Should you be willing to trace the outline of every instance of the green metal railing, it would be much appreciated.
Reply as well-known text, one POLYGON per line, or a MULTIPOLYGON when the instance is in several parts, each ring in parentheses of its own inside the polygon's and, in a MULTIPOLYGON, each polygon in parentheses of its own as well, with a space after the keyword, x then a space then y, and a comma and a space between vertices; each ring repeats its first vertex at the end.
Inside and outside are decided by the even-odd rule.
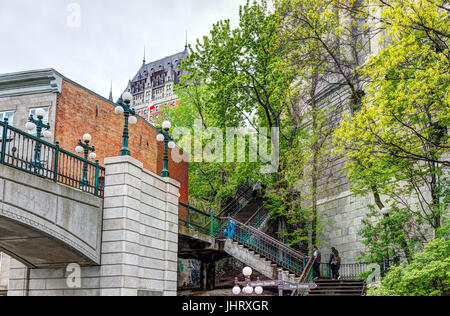
POLYGON ((180 214, 186 213, 186 220, 180 218, 179 221, 180 225, 190 228, 212 237, 217 237, 224 224, 224 220, 216 216, 212 213, 208 214, 189 205, 190 204, 179 203, 180 214))
MULTIPOLYGON (((248 221, 249 225, 241 223, 230 216, 225 217, 217 216, 213 213, 209 214, 199 210, 187 204, 179 203, 180 213, 186 213, 186 219, 179 219, 180 226, 181 225, 219 239, 231 239, 243 245, 263 257, 271 261, 281 267, 298 276, 302 275, 310 259, 299 252, 287 246, 281 242, 259 230, 259 226, 270 216, 270 212, 262 208, 258 210, 252 218, 248 221)), ((218 214, 237 214, 247 205, 253 192, 250 188, 244 191, 234 202, 218 214)))
MULTIPOLYGON (((315 260, 315 259, 311 257, 305 267, 302 275, 298 283, 301 284, 307 284, 312 282, 314 277, 314 273, 313 271, 315 260)), ((308 294, 309 290, 304 290, 293 291, 292 296, 305 296, 308 294)))
POLYGON ((252 198, 252 187, 244 186, 239 192, 236 198, 221 211, 216 214, 212 212, 209 214, 193 207, 188 204, 180 203, 179 202, 180 214, 186 213, 186 219, 179 219, 180 225, 196 230, 204 234, 217 237, 219 231, 224 229, 225 224, 223 218, 224 214, 233 215, 238 213, 249 203, 252 198))
POLYGON ((0 164, 2 164, 59 183, 76 188, 100 197, 104 197, 104 189, 105 169, 99 165, 98 161, 94 163, 60 148, 58 143, 54 145, 50 143, 22 131, 8 124, 7 119, 3 122, 0 122, 0 164), (83 179, 83 170, 86 170, 86 179, 83 179))
POLYGON ((253 199, 253 188, 251 187, 243 187, 240 191, 235 199, 221 211, 217 214, 215 214, 219 217, 232 217, 236 215, 238 213, 253 199))
POLYGON ((231 239, 245 246, 246 248, 251 250, 281 267, 298 276, 302 275, 306 266, 310 259, 310 258, 289 247, 272 237, 254 228, 239 222, 232 218, 226 218, 227 225, 226 226, 227 234, 223 231, 222 238, 231 239))
POLYGON ((271 212, 263 207, 261 207, 253 214, 245 224, 252 227, 259 229, 263 228, 262 227, 266 222, 269 218, 271 214, 271 212))

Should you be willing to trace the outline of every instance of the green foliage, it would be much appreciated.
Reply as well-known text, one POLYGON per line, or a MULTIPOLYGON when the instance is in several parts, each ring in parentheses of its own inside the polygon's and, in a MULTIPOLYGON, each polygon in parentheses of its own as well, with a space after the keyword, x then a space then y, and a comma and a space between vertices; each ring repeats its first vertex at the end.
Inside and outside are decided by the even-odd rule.
POLYGON ((367 296, 446 296, 450 295, 450 239, 435 239, 426 246, 424 252, 416 254, 411 264, 404 266, 400 265, 391 268, 389 272, 382 282, 369 290, 367 296))
POLYGON ((363 261, 367 262, 378 263, 382 265, 384 260, 391 258, 395 258, 398 256, 410 259, 415 252, 422 250, 424 245, 429 241, 428 239, 432 234, 429 228, 424 221, 419 221, 412 210, 405 208, 400 208, 394 205, 389 213, 388 217, 375 210, 371 211, 363 221, 363 228, 359 233, 363 238, 363 243, 366 247, 367 251, 363 261))
MULTIPOLYGON (((170 109, 166 114, 174 122, 174 126, 191 130, 192 138, 180 143, 185 150, 198 156, 203 154, 194 145, 195 122, 198 119, 203 129, 217 128, 225 138, 227 127, 246 127, 254 131, 261 127, 280 126, 281 105, 281 94, 288 85, 282 72, 276 67, 278 56, 275 52, 276 20, 274 15, 268 11, 266 1, 248 1, 240 10, 240 23, 236 29, 232 29, 229 20, 220 21, 213 26, 210 34, 197 41, 195 47, 191 47, 188 59, 182 62, 182 67, 186 72, 176 90, 182 104, 176 109, 170 109)), ((193 204, 205 210, 219 210, 227 199, 235 194, 244 183, 269 182, 272 176, 259 173, 262 162, 223 162, 225 157, 220 157, 212 162, 190 160, 190 199, 193 204)), ((204 133, 203 138, 202 149, 206 149, 213 139, 204 133)), ((222 148, 213 150, 212 154, 225 153, 225 142, 222 148)), ((248 149, 249 140, 245 140, 248 149)), ((236 153, 238 148, 235 143, 236 153)))
POLYGON ((370 250, 366 259, 370 262, 379 262, 383 256, 401 253, 410 258, 420 245, 426 244, 430 235, 437 234, 442 220, 448 212, 449 192, 448 169, 450 165, 446 154, 450 148, 449 127, 450 57, 448 48, 450 44, 449 17, 444 0, 424 1, 406 0, 389 2, 373 1, 381 18, 380 25, 385 31, 379 42, 384 47, 360 69, 368 82, 361 109, 353 115, 346 115, 335 134, 336 154, 344 154, 348 161, 346 171, 351 182, 353 193, 364 197, 369 192, 378 192, 377 209, 370 213, 361 234, 370 250), (387 211, 389 216, 384 218, 380 210, 387 211), (428 232, 431 227, 435 232, 428 232))

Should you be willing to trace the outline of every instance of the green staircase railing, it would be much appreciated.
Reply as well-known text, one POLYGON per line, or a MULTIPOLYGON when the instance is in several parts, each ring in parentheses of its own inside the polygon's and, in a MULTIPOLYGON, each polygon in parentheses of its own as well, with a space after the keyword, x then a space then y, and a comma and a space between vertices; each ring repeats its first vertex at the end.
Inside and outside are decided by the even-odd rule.
MULTIPOLYGON (((307 284, 312 282, 314 277, 313 266, 314 268, 315 259, 311 257, 308 262, 304 269, 303 273, 298 282, 300 284, 307 284)), ((309 290, 303 289, 305 290, 300 290, 292 292, 292 296, 305 296, 308 294, 309 290)))
POLYGON ((291 248, 272 237, 262 232, 255 228, 239 222, 232 218, 225 218, 227 223, 226 228, 223 232, 222 238, 231 239, 241 244, 246 248, 251 250, 282 268, 297 276, 301 276, 310 259, 310 258, 291 248))
POLYGON ((247 225, 258 229, 261 230, 263 225, 265 224, 270 217, 271 213, 270 211, 263 207, 260 207, 247 221, 245 224, 247 225))
POLYGON ((245 224, 240 222, 232 217, 237 214, 251 201, 253 194, 251 186, 241 194, 223 210, 216 215, 214 213, 208 214, 187 204, 180 203, 181 211, 186 213, 186 219, 180 219, 180 225, 192 229, 219 239, 231 239, 251 250, 282 268, 287 270, 298 277, 305 275, 305 271, 309 268, 306 280, 308 281, 313 272, 310 268, 311 258, 306 256, 259 230, 261 224, 265 222, 270 215, 270 212, 261 207, 245 224))
POLYGON ((224 224, 224 220, 219 217, 214 215, 214 213, 208 214, 189 205, 183 203, 179 203, 180 214, 185 213, 186 215, 186 219, 179 219, 179 224, 188 228, 193 229, 199 232, 212 237, 217 237, 220 231, 224 224))

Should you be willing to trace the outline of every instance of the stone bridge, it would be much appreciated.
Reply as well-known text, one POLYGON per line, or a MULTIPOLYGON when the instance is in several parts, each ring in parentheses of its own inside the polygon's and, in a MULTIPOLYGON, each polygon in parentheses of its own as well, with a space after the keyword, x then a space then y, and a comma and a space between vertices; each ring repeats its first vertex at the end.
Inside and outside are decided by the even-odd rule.
POLYGON ((175 296, 177 292, 178 210, 180 184, 172 179, 160 177, 144 169, 142 163, 128 156, 105 159, 106 172, 104 193, 101 197, 7 166, 0 164, 0 251, 13 257, 9 271, 8 296, 175 296))
POLYGON ((30 268, 64 267, 71 263, 76 263, 82 266, 96 265, 100 264, 103 208, 103 199, 76 189, 56 183, 8 166, 0 165, 0 251, 8 254, 30 268))

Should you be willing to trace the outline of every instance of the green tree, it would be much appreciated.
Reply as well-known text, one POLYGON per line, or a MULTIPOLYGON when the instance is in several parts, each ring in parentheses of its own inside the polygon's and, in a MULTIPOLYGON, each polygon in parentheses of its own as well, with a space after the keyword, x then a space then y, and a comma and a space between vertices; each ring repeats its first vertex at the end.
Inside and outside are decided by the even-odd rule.
MULTIPOLYGON (((209 35, 197 41, 196 45, 190 48, 190 55, 181 65, 186 72, 177 90, 181 103, 180 107, 168 113, 176 126, 194 129, 194 120, 199 119, 204 129, 213 127, 221 129, 224 138, 228 127, 245 127, 256 132, 261 127, 281 127, 282 103, 282 93, 289 84, 289 78, 277 66, 278 56, 276 52, 277 21, 275 15, 268 10, 266 1, 248 1, 240 10, 240 19, 239 26, 233 30, 229 20, 220 21, 214 25, 209 35)), ((207 163, 191 161, 190 168, 191 199, 201 204, 208 205, 212 208, 221 208, 229 196, 233 196, 241 185, 248 181, 252 183, 259 181, 266 183, 274 176, 259 173, 262 162, 219 162, 207 163)), ((211 139, 205 137, 203 145, 206 146, 211 139)), ((194 147, 185 150, 194 153, 194 147)), ((267 142, 272 139, 269 133, 267 142)), ((222 150, 225 154, 225 143, 222 150)), ((246 145, 250 144, 247 138, 246 145)))
POLYGON ((400 265, 391 268, 389 272, 381 283, 368 290, 367 296, 450 296, 450 239, 435 239, 427 245, 424 252, 416 254, 411 263, 405 266, 400 265))
POLYGON ((352 113, 357 104, 361 104, 362 94, 362 85, 359 67, 368 51, 368 43, 366 39, 370 34, 369 30, 360 20, 368 15, 359 9, 363 6, 363 1, 338 1, 320 0, 316 1, 298 0, 279 0, 275 2, 280 25, 279 30, 280 34, 279 38, 283 59, 279 67, 293 73, 296 79, 286 96, 287 118, 292 126, 293 144, 285 154, 284 161, 290 167, 284 169, 280 176, 279 182, 274 184, 273 196, 280 201, 274 205, 280 214, 285 214, 292 226, 292 235, 297 236, 293 239, 307 240, 309 235, 313 244, 320 244, 321 219, 319 218, 318 205, 319 200, 333 193, 330 188, 335 181, 333 165, 339 158, 332 158, 330 154, 332 136, 343 111, 347 109, 352 113), (344 101, 336 105, 331 99, 342 93, 344 101), (305 216, 311 221, 306 228, 303 224, 305 216))
POLYGON ((344 154, 349 161, 346 168, 355 194, 365 196, 368 190, 375 188, 383 198, 376 201, 378 208, 371 212, 365 222, 366 228, 361 232, 371 252, 367 259, 374 259, 389 255, 389 248, 411 260, 413 253, 425 245, 440 228, 443 216, 448 213, 450 191, 448 175, 450 164, 448 159, 449 141, 448 127, 450 122, 449 91, 450 77, 449 48, 449 17, 446 1, 431 0, 424 1, 377 1, 381 26, 385 31, 385 35, 381 40, 388 44, 366 63, 362 70, 367 82, 366 94, 361 109, 353 116, 347 114, 335 135, 337 152, 344 154))

